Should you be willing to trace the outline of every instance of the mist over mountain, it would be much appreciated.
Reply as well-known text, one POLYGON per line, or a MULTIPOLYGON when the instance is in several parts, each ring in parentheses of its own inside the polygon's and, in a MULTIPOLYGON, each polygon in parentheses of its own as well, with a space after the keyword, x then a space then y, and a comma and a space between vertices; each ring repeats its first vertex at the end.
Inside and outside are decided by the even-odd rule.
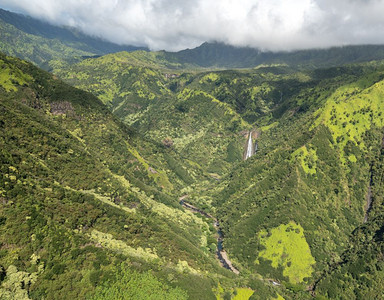
POLYGON ((281 64, 296 68, 313 68, 337 66, 353 63, 364 62, 384 59, 384 45, 367 45, 353 46, 337 47, 325 49, 305 50, 286 52, 278 52, 262 51, 258 49, 244 47, 242 48, 232 46, 219 43, 205 43, 198 47, 193 49, 188 49, 172 53, 167 53, 167 57, 180 63, 196 65, 202 67, 233 68, 250 68, 265 64, 281 64))
MULTIPOLYGON (((181 0, 175 7, 170 1, 104 2, 99 3, 42 1, 33 6, 26 2, 2 1, 5 6, 32 12, 38 19, 0 10, 0 89, 0 299, 235 299, 381 299, 384 285, 384 209, 384 45, 351 45, 340 47, 286 51, 269 51, 261 42, 256 49, 251 36, 249 48, 243 42, 252 26, 236 41, 229 39, 240 27, 209 32, 226 20, 228 25, 267 25, 282 31, 289 20, 294 21, 284 34, 298 49, 304 46, 289 33, 303 31, 301 24, 313 25, 305 30, 323 42, 319 36, 337 24, 341 27, 334 37, 347 31, 344 26, 350 26, 350 36, 356 36, 355 26, 380 28, 381 20, 374 9, 381 9, 381 1, 335 3, 302 0, 294 3, 243 1, 243 8, 231 1, 195 3, 181 0), (191 43, 188 25, 192 18, 197 22, 194 38, 200 41, 203 26, 209 35, 200 46, 175 52, 157 51, 119 45, 131 40, 152 47, 170 43, 169 49, 191 43), (105 33, 119 25, 122 29, 113 33, 118 45, 88 35, 104 26, 97 36, 107 38, 105 33), (195 15, 212 11, 217 9, 210 27, 195 15), (173 16, 184 21, 178 29, 163 30, 173 16), (151 28, 148 32, 147 21, 159 17, 151 28), (318 27, 326 21, 331 22, 322 31, 318 27), (87 21, 100 23, 91 30, 87 21), (136 38, 126 38, 128 28, 136 38), (128 10, 133 20, 125 20, 128 10), (115 12, 115 22, 107 17, 115 12), (173 12, 164 19, 163 11, 173 12), (133 27, 140 19, 142 28, 133 27), (256 15, 265 20, 252 21, 256 15)), ((376 30, 371 29, 359 41, 369 43, 376 30)), ((273 44, 275 33, 269 32, 273 44)))
MULTIPOLYGON (((312 68, 337 66, 352 63, 363 62, 384 59, 384 45, 368 45, 337 47, 327 49, 305 50, 286 52, 273 52, 247 47, 236 47, 217 42, 213 43, 206 42, 198 47, 191 49, 186 49, 176 52, 169 52, 161 51, 152 53, 167 61, 166 66, 174 69, 187 68, 250 68, 265 64, 281 64, 296 68, 312 68)), ((14 55, 29 60, 46 69, 51 70, 61 64, 69 62, 73 63, 88 57, 96 56, 123 51, 132 51, 141 50, 148 51, 148 49, 131 46, 122 46, 104 41, 84 34, 72 28, 54 26, 40 20, 6 11, 0 9, 0 23, 3 38, 0 42, 0 49, 10 55, 14 55)))
POLYGON ((123 46, 108 42, 99 38, 89 36, 72 27, 63 27, 55 26, 43 21, 19 14, 0 9, 0 18, 1 38, 0 49, 7 54, 17 56, 31 61, 46 69, 51 68, 47 62, 54 60, 73 61, 84 56, 93 56, 122 51, 126 51, 143 50, 144 48, 132 46, 123 46))
POLYGON ((109 0, 87 1, 64 1, 42 0, 37 3, 24 0, 0 0, 0 6, 9 10, 21 12, 54 24, 75 27, 88 34, 104 38, 115 43, 142 46, 146 46, 152 50, 178 51, 187 48, 194 48, 205 42, 215 41, 239 47, 252 47, 270 51, 293 50, 362 44, 377 44, 384 43, 384 39, 381 34, 384 24, 381 14, 384 8, 384 1, 341 0, 336 3, 328 0, 301 0, 289 1, 277 0, 273 1, 265 0, 258 1, 248 0, 233 1, 229 0, 184 0, 175 2, 168 0, 154 1, 141 0, 133 1, 109 0))

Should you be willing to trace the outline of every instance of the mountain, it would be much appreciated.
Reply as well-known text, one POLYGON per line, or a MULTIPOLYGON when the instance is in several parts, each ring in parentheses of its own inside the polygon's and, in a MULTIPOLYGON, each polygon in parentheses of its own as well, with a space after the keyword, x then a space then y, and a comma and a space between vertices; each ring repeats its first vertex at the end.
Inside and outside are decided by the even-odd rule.
POLYGON ((279 52, 264 51, 259 49, 244 47, 237 47, 220 43, 203 43, 202 45, 193 49, 188 49, 173 53, 168 52, 166 57, 171 61, 176 61, 182 64, 189 64, 201 67, 210 68, 250 68, 265 64, 281 64, 300 69, 312 69, 322 67, 328 67, 339 66, 347 64, 365 62, 384 59, 384 45, 363 45, 353 46, 335 47, 327 49, 320 49, 279 52))
POLYGON ((0 109, 1 178, 0 183, 0 275, 1 286, 0 293, 2 299, 59 299, 78 298, 111 299, 151 294, 157 299, 214 299, 215 290, 225 293, 254 293, 247 288, 252 280, 266 298, 277 293, 253 275, 234 279, 235 275, 221 266, 215 258, 215 230, 209 218, 194 214, 179 204, 179 191, 197 180, 216 182, 212 178, 206 177, 165 146, 151 142, 125 126, 95 97, 88 93, 69 86, 50 74, 38 69, 29 63, 0 54, 0 109), (121 296, 121 284, 127 293, 121 296), (183 180, 183 176, 188 178, 188 184, 183 180), (188 165, 188 173, 183 172, 188 165))
MULTIPOLYGON (((296 69, 313 69, 321 67, 329 67, 384 59, 384 45, 368 45, 337 47, 326 49, 305 50, 285 52, 273 52, 247 47, 236 47, 217 42, 215 43, 205 43, 198 47, 177 52, 170 52, 162 51, 149 54, 149 56, 161 58, 156 62, 171 69, 232 68, 252 68, 264 64, 287 65, 296 69)), ((63 64, 79 62, 85 57, 99 56, 124 51, 148 50, 146 48, 126 45, 119 45, 94 37, 86 35, 74 28, 66 27, 58 27, 34 18, 0 9, 0 51, 32 62, 45 69, 50 70, 63 67, 63 64)))
MULTIPOLYGON (((247 47, 236 47, 220 43, 205 43, 198 47, 175 52, 159 51, 146 55, 153 63, 155 55, 160 60, 154 61, 169 69, 196 69, 207 68, 211 69, 240 68, 251 68, 263 65, 286 65, 296 69, 313 69, 321 67, 329 67, 384 59, 384 45, 367 45, 336 47, 327 49, 319 49, 281 52, 273 52, 247 47)), ((74 28, 66 27, 58 27, 34 18, 0 9, 0 51, 30 61, 47 70, 52 70, 81 61, 83 58, 97 56, 124 51, 134 51, 141 50, 137 56, 142 56, 141 51, 147 51, 146 47, 140 47, 125 45, 119 45, 94 37, 86 35, 74 28)))
POLYGON ((203 90, 188 89, 190 83, 205 80, 212 81, 209 74, 195 76, 191 74, 176 74, 162 65, 161 56, 156 53, 138 52, 126 53, 128 52, 107 55, 96 59, 87 59, 68 68, 54 70, 56 74, 71 84, 92 93, 100 98, 113 112, 117 116, 128 125, 147 137, 159 143, 171 143, 170 148, 180 154, 187 162, 200 168, 211 176, 218 176, 228 169, 232 162, 241 160, 242 154, 242 136, 238 134, 238 128, 247 128, 247 122, 243 120, 241 116, 228 105, 219 101, 211 95, 203 90))
MULTIPOLYGON (((198 48, 177 53, 140 51, 112 53, 98 57, 78 58, 70 52, 65 60, 52 60, 46 53, 40 56, 41 63, 50 65, 55 75, 42 71, 30 63, 1 54, 0 59, 0 179, 0 299, 65 299, 69 297, 92 299, 292 299, 381 299, 383 283, 383 220, 384 62, 381 58, 382 46, 355 46, 322 50, 270 53, 245 48, 241 49, 217 44, 205 44, 198 48), (251 157, 244 159, 250 137, 256 150, 251 157)), ((19 27, 26 31, 29 26, 24 20, 19 27)), ((14 49, 14 43, 3 43, 14 49)))
POLYGON ((125 45, 119 45, 105 41, 99 38, 86 35, 76 29, 67 27, 58 27, 31 17, 15 13, 0 9, 0 50, 7 54, 19 57, 30 61, 46 69, 51 69, 49 62, 53 60, 75 61, 84 56, 96 56, 114 52, 139 50, 145 48, 125 45))
MULTIPOLYGON (((261 67, 251 70, 225 70, 221 71, 193 70, 174 70, 172 65, 167 64, 163 52, 150 53, 146 52, 124 52, 96 58, 91 58, 65 68, 54 70, 56 74, 70 84, 92 93, 101 99, 124 122, 148 137, 160 143, 168 139, 172 141, 173 148, 204 168, 207 172, 221 175, 228 171, 232 163, 240 160, 243 149, 242 140, 247 131, 256 126, 262 127, 274 122, 288 109, 296 109, 289 100, 306 90, 314 89, 324 90, 316 85, 329 85, 328 89, 333 89, 334 85, 372 71, 372 67, 360 65, 312 71, 298 71, 286 66, 261 67)), ((309 104, 302 102, 299 109, 303 111, 307 110, 309 104)))
MULTIPOLYGON (((262 130, 258 140, 259 151, 252 157, 234 168, 222 181, 216 192, 211 192, 212 204, 223 225, 226 238, 225 245, 233 260, 240 265, 244 265, 268 278, 272 277, 284 282, 286 287, 296 292, 311 289, 314 281, 326 272, 332 272, 329 267, 341 263, 341 257, 356 247, 356 241, 351 240, 351 234, 362 225, 366 217, 371 222, 371 196, 377 207, 381 207, 382 179, 372 171, 382 174, 380 152, 383 136, 383 68, 378 70, 357 76, 345 71, 334 78, 329 78, 308 89, 301 88, 299 94, 293 95, 283 114, 272 127, 262 130)), ((369 298, 375 293, 368 290, 357 290, 357 283, 347 297, 369 298)), ((330 286, 323 284, 321 294, 337 298, 335 293, 329 292, 330 286)), ((344 279, 340 279, 339 293, 344 289, 344 279)), ((356 275, 365 270, 357 267, 356 275)), ((377 243, 383 243, 379 236, 377 243)), ((380 296, 377 290, 374 298, 380 296)))
POLYGON ((354 273, 355 283, 349 286, 348 297, 379 297, 379 289, 375 291, 365 290, 357 291, 356 287, 363 283, 358 275, 364 267, 378 262, 377 273, 368 272, 364 284, 371 286, 380 269, 379 259, 380 251, 374 252, 375 246, 383 244, 379 225, 382 217, 380 212, 382 191, 380 149, 383 137, 383 62, 372 62, 329 68, 298 71, 287 66, 268 66, 245 70, 199 71, 172 71, 161 64, 135 53, 118 53, 99 58, 85 60, 66 69, 59 70, 57 74, 70 83, 100 96, 118 117, 144 135, 160 143, 167 138, 172 142, 172 148, 187 161, 191 161, 205 172, 217 178, 215 182, 198 181, 183 190, 189 202, 208 211, 218 217, 225 237, 224 246, 236 267, 248 272, 261 274, 264 278, 285 286, 284 297, 309 298, 308 290, 317 295, 335 298, 345 285, 339 274, 342 265, 347 275, 357 258, 353 249, 357 247, 361 252, 368 251, 372 261, 362 259, 354 273), (257 139, 258 150, 252 158, 242 161, 242 155, 250 129, 257 139), (363 246, 365 238, 376 243, 368 248, 363 246), (339 276, 339 281, 332 281, 333 276, 339 276), (360 228, 370 228, 361 232, 360 228))

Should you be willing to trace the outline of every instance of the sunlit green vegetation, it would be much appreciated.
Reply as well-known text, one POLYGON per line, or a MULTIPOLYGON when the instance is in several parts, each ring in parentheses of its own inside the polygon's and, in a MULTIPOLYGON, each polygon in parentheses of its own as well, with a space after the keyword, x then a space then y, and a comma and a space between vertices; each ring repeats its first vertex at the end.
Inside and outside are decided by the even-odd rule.
POLYGON ((299 160, 304 171, 309 174, 315 174, 316 172, 316 163, 317 159, 316 150, 312 149, 308 150, 306 146, 303 146, 297 150, 293 153, 293 157, 299 159, 299 160))
MULTIPOLYGON (((224 245, 235 265, 278 281, 287 283, 287 289, 301 292, 331 263, 338 262, 349 241, 349 235, 364 218, 369 174, 369 163, 366 158, 368 148, 380 142, 379 136, 372 137, 368 133, 381 125, 381 63, 311 71, 295 71, 286 66, 271 67, 265 66, 252 70, 193 72, 176 73, 172 78, 165 75, 169 72, 161 61, 156 65, 155 55, 122 53, 98 59, 90 59, 58 73, 74 85, 87 89, 96 95, 103 90, 104 80, 131 82, 129 86, 109 84, 115 91, 107 101, 116 115, 150 139, 164 146, 169 153, 179 153, 186 164, 182 166, 171 158, 166 158, 167 164, 186 185, 179 194, 188 196, 188 201, 216 214, 220 218, 225 236, 224 245), (289 224, 294 219, 301 232, 289 238, 306 241, 303 247, 295 248, 287 241, 290 250, 300 250, 291 254, 295 261, 277 261, 278 254, 265 249, 267 241, 259 239, 261 233, 279 229, 282 224, 289 224), (257 130, 259 149, 255 156, 243 163, 241 159, 249 129, 257 130), (330 112, 333 107, 343 122, 332 125, 330 112), (362 126, 357 123, 360 112, 354 112, 360 105, 365 108, 362 126), (67 77, 84 70, 88 73, 80 79, 67 77), (298 260, 300 251, 309 255, 302 265, 298 260), (105 65, 107 72, 101 73, 99 65, 105 65), (142 80, 136 84, 138 75, 142 80)), ((209 235, 202 235, 203 240, 210 239, 209 235)), ((279 241, 271 238, 271 245, 279 241)), ((167 210, 166 216, 174 214, 167 210)))
POLYGON ((106 299, 107 300, 123 299, 129 300, 133 299, 140 300, 144 299, 161 300, 179 300, 188 299, 187 293, 179 288, 172 288, 165 284, 159 281, 156 277, 152 275, 150 271, 143 273, 133 272, 126 268, 123 264, 120 271, 115 271, 113 281, 107 283, 102 286, 98 286, 94 292, 94 296, 90 298, 95 300, 99 299, 102 300, 106 299))
MULTIPOLYGON (((269 232, 265 231, 262 231, 258 234, 261 240, 260 244, 266 248, 258 253, 258 257, 271 261, 271 266, 275 268, 282 267, 283 269, 283 276, 288 277, 290 282, 297 283, 302 282, 305 277, 311 277, 313 270, 312 265, 314 265, 315 261, 311 254, 310 249, 304 235, 303 228, 299 225, 292 222, 287 224, 283 224, 276 228, 271 229, 269 232)), ((258 258, 255 263, 259 263, 258 258)))
POLYGON ((253 295, 254 291, 250 289, 244 288, 236 288, 234 294, 236 295, 231 299, 236 300, 247 300, 253 295))
POLYGON ((364 88, 359 85, 340 88, 328 99, 323 110, 318 110, 319 117, 316 123, 324 122, 329 128, 332 133, 334 139, 342 150, 350 140, 363 149, 366 148, 362 140, 364 135, 372 126, 383 127, 384 123, 383 107, 384 105, 384 83, 381 81, 369 86, 369 83, 364 83, 368 86, 364 88))
MULTIPOLYGON (((142 291, 135 288, 137 281, 152 287, 159 297, 213 299, 212 289, 220 280, 227 289, 235 288, 238 284, 230 281, 231 273, 221 267, 208 247, 207 240, 214 239, 214 231, 209 221, 182 209, 176 195, 163 182, 172 182, 175 188, 182 189, 187 184, 180 178, 187 175, 172 173, 174 168, 187 168, 176 153, 171 153, 161 146, 141 138, 115 118, 98 99, 87 93, 70 87, 51 75, 38 69, 27 63, 1 55, 1 61, 6 71, 4 78, 8 78, 6 87, 0 86, 0 150, 1 171, 0 186, 0 227, 0 292, 3 299, 52 299, 85 298, 94 295, 97 286, 103 286, 99 294, 112 295, 120 289, 114 283, 118 275, 117 267, 124 261, 128 270, 121 275, 132 288, 127 297, 142 297, 142 291), (165 177, 169 181, 157 180, 155 174, 165 177)), ((196 175, 187 178, 191 182, 202 175, 196 170, 196 175)))
MULTIPOLYGON (((20 43, 25 43, 25 57, 40 63, 49 63, 57 76, 52 76, 24 62, 0 55, 0 204, 0 298, 63 299, 126 299, 250 299, 309 299, 315 294, 320 298, 379 299, 382 292, 382 175, 383 107, 383 63, 377 62, 324 69, 291 68, 289 63, 265 64, 253 69, 229 70, 200 69, 165 52, 124 52, 85 59, 77 56, 90 54, 55 44, 48 47, 45 41, 20 33, 20 43), (217 235, 212 219, 183 209, 179 203, 180 197, 217 217, 224 235, 223 246, 233 264, 241 273, 236 275, 221 267, 215 256, 217 235), (258 151, 245 162, 242 158, 250 130, 257 137, 258 151), (41 42, 41 57, 29 52, 30 44, 41 42), (78 88, 63 83, 59 77, 78 88), (58 49, 64 54, 56 57, 58 49)), ((14 55, 20 55, 21 51, 4 43, 14 55)), ((301 60, 296 52, 290 59, 301 60)), ((325 63, 320 58, 313 63, 325 63)))

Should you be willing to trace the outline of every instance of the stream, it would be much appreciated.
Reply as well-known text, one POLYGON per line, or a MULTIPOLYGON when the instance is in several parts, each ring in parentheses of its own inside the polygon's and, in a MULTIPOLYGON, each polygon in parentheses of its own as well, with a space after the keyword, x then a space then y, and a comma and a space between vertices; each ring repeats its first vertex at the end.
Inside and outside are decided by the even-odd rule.
POLYGON ((211 219, 214 221, 214 226, 216 230, 218 236, 217 239, 217 247, 216 254, 222 266, 236 274, 239 274, 239 271, 234 267, 229 259, 227 254, 225 250, 223 248, 223 244, 224 236, 222 231, 220 227, 219 221, 216 218, 200 209, 184 201, 185 197, 184 195, 183 197, 179 198, 180 202, 181 205, 185 208, 193 212, 198 213, 201 215, 211 219))

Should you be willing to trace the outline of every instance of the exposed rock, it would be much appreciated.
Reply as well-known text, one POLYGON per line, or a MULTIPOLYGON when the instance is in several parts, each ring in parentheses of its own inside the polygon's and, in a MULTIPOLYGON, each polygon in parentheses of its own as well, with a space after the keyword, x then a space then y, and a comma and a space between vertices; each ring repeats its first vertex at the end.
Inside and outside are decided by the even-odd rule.
POLYGON ((67 101, 61 101, 59 102, 53 102, 49 105, 51 106, 50 111, 53 115, 63 115, 72 116, 72 117, 76 115, 73 107, 71 103, 67 101))
POLYGON ((153 174, 157 174, 158 172, 154 169, 152 167, 148 167, 148 170, 153 174))
POLYGON ((165 147, 170 148, 172 147, 174 142, 173 141, 171 138, 167 137, 166 137, 162 142, 165 147))

